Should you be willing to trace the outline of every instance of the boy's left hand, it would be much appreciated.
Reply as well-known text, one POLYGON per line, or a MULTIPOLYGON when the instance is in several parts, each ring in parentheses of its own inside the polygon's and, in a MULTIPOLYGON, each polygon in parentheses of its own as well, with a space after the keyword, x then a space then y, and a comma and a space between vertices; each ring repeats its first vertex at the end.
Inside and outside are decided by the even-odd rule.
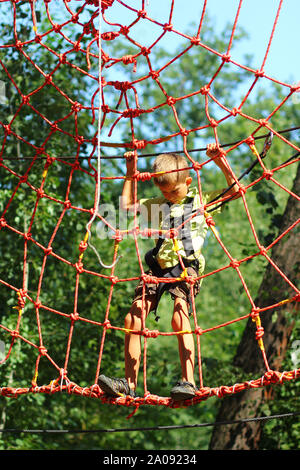
POLYGON ((207 149, 206 153, 208 157, 212 158, 217 165, 222 165, 223 161, 223 156, 219 146, 215 143, 213 143, 207 145, 207 149))
POLYGON ((207 156, 212 157, 212 158, 218 155, 218 153, 220 153, 218 145, 216 143, 212 143, 207 145, 207 150, 206 152, 207 156))

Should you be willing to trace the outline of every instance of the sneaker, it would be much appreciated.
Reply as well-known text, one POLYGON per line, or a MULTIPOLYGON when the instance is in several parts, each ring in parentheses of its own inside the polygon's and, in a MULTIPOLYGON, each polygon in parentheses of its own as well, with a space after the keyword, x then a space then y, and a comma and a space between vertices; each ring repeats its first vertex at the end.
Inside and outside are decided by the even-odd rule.
POLYGON ((104 375, 100 375, 98 381, 98 383, 101 388, 107 395, 112 396, 119 396, 128 395, 134 397, 135 397, 135 391, 132 389, 130 389, 129 385, 126 379, 124 378, 120 378, 122 379, 112 377, 108 377, 104 375))
POLYGON ((193 398, 195 395, 197 390, 195 386, 191 383, 186 381, 178 381, 174 387, 171 390, 170 395, 171 393, 171 398, 175 401, 179 401, 193 398))

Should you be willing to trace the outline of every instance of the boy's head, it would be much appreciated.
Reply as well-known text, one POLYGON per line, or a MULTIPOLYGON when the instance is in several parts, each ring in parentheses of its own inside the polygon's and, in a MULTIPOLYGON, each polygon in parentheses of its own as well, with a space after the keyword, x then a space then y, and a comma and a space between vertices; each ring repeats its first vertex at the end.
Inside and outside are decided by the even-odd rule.
POLYGON ((154 182, 159 188, 166 199, 173 203, 177 203, 186 197, 190 185, 192 181, 192 179, 189 174, 188 164, 186 158, 182 155, 174 153, 170 153, 166 154, 160 154, 156 159, 153 165, 153 169, 154 173, 163 173, 154 177, 154 182))

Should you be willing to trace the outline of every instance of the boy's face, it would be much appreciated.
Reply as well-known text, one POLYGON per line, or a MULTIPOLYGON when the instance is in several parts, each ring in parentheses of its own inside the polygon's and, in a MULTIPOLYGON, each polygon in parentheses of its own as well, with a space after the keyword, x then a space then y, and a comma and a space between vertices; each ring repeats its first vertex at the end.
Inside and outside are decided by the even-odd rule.
POLYGON ((173 204, 176 204, 183 200, 186 196, 190 186, 192 179, 188 177, 185 182, 178 183, 178 182, 161 185, 157 185, 165 198, 170 202, 173 204))

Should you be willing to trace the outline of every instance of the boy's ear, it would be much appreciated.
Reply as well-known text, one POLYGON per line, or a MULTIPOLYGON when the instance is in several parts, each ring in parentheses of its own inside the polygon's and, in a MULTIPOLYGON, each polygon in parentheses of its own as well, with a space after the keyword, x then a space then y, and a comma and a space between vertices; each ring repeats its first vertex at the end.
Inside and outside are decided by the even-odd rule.
POLYGON ((186 184, 189 186, 192 182, 192 177, 187 177, 186 180, 186 184))

